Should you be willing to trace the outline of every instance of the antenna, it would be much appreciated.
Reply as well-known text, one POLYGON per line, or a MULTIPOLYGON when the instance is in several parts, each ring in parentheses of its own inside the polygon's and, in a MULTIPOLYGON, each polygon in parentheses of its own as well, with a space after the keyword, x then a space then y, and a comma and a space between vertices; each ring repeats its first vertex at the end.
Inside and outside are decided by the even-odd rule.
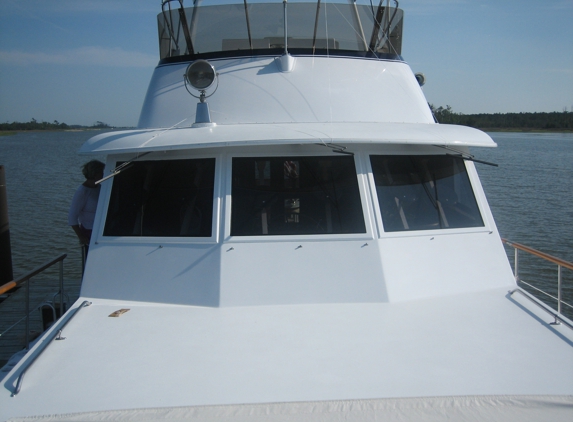
POLYGON ((288 49, 288 34, 287 11, 287 0, 283 0, 284 20, 284 54, 280 57, 277 60, 279 67, 282 72, 291 72, 294 68, 295 63, 295 59, 289 54, 288 49))

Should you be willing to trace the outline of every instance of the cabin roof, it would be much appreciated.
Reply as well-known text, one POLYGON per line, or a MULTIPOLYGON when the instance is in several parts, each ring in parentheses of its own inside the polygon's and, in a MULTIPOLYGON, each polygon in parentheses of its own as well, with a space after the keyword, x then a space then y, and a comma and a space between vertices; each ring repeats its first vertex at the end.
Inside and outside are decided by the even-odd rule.
POLYGON ((469 127, 453 125, 416 123, 296 123, 223 125, 208 127, 162 128, 109 132, 95 136, 86 142, 79 150, 79 154, 114 154, 130 152, 159 151, 254 145, 300 144, 391 144, 490 147, 497 146, 490 136, 483 132, 469 127))

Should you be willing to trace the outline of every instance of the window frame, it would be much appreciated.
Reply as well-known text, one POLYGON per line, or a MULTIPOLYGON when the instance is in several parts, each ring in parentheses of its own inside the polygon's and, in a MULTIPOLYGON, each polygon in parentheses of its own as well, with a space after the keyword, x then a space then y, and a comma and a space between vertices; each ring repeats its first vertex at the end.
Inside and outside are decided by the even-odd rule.
POLYGON ((372 223, 372 212, 368 199, 369 191, 367 176, 364 172, 362 161, 359 152, 353 156, 356 173, 358 189, 362 210, 362 214, 364 221, 365 233, 302 234, 255 235, 237 235, 231 236, 232 196, 232 181, 233 171, 232 164, 234 158, 278 158, 283 157, 287 158, 300 157, 323 157, 338 156, 328 151, 320 152, 313 151, 297 152, 284 150, 279 152, 271 151, 243 152, 233 153, 229 153, 225 160, 227 171, 225 175, 224 202, 224 211, 225 225, 223 237, 225 243, 242 242, 284 242, 293 241, 351 240, 355 239, 357 240, 374 239, 372 223))
POLYGON ((480 233, 487 232, 492 233, 495 227, 481 184, 473 163, 463 159, 463 161, 473 195, 479 212, 483 222, 483 226, 472 227, 425 229, 394 231, 385 231, 375 179, 371 161, 371 156, 377 156, 381 155, 388 156, 392 155, 399 156, 428 156, 430 155, 443 156, 443 153, 433 153, 427 150, 409 151, 404 150, 392 151, 386 151, 382 150, 376 151, 368 150, 365 154, 365 166, 367 167, 369 187, 372 198, 372 205, 374 209, 375 221, 378 228, 379 238, 410 237, 415 237, 426 236, 431 237, 435 235, 450 235, 468 233, 480 233))
MULTIPOLYGON (((110 203, 114 177, 102 182, 100 197, 106 199, 98 207, 99 218, 97 215, 96 219, 98 226, 96 244, 103 243, 130 243, 177 244, 188 243, 211 244, 218 243, 220 234, 221 204, 221 153, 215 153, 204 152, 200 154, 195 154, 191 151, 182 155, 180 151, 173 153, 162 151, 153 152, 140 161, 167 161, 201 159, 214 159, 213 202, 212 207, 211 236, 207 237, 177 236, 110 236, 104 235, 105 226, 110 203)), ((106 173, 118 166, 118 163, 133 160, 137 153, 133 153, 117 155, 108 157, 106 163, 106 173)))

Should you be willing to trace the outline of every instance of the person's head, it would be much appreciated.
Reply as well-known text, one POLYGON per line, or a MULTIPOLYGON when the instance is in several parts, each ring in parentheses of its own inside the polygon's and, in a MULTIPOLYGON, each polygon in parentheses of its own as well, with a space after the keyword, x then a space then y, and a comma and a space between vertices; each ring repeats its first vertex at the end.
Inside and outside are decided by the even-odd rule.
POLYGON ((94 159, 84 164, 82 168, 82 172, 87 180, 103 177, 103 172, 105 164, 100 161, 94 159))

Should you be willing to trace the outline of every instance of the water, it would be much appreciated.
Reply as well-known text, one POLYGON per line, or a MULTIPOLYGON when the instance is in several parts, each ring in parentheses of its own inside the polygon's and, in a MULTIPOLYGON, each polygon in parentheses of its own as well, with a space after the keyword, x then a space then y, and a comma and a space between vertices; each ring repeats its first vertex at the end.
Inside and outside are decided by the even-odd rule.
POLYGON ((9 213, 13 268, 15 277, 20 276, 63 253, 69 254, 64 263, 64 279, 79 280, 81 276, 81 252, 76 235, 67 224, 67 216, 71 200, 76 189, 85 179, 81 172, 81 166, 92 157, 78 156, 77 152, 83 142, 100 132, 92 131, 69 132, 32 132, 0 137, 0 164, 5 167, 9 213))
POLYGON ((476 164, 482 183, 499 230, 502 236, 573 262, 573 134, 489 133, 499 146, 494 149, 481 149, 473 151, 477 158, 499 163, 499 168, 476 164))
MULTIPOLYGON (((480 177, 501 236, 515 242, 521 243, 554 256, 573 262, 573 133, 504 133, 489 133, 499 146, 494 149, 474 149, 475 158, 498 163, 499 168, 476 164, 480 177)), ((548 263, 521 251, 519 256, 520 278, 540 287, 556 296, 557 292, 557 265, 548 263)), ((564 298, 568 303, 573 304, 573 270, 562 269, 562 278, 564 298)), ((568 317, 573 317, 573 309, 564 307, 563 311, 568 317)), ((513 248, 508 254, 513 265, 513 248)), ((547 301, 551 306, 556 306, 555 301, 547 301)))
MULTIPOLYGON (((505 133, 491 133, 499 148, 473 150, 476 158, 498 163, 499 168, 476 164, 501 236, 573 262, 573 134, 505 133)), ((68 253, 64 268, 64 278, 75 280, 81 278, 81 257, 77 239, 67 224, 68 207, 75 190, 84 180, 80 170, 81 165, 91 157, 77 156, 77 150, 86 140, 95 135, 94 131, 75 132, 33 132, 0 137, 0 163, 6 167, 6 173, 14 269, 15 276, 21 275, 61 253, 68 253)), ((557 265, 543 263, 540 259, 527 257, 523 252, 520 256, 521 277, 528 281, 539 280, 543 289, 556 293, 557 265)), ((569 302, 573 303, 573 271, 563 270, 565 292, 569 302)))

